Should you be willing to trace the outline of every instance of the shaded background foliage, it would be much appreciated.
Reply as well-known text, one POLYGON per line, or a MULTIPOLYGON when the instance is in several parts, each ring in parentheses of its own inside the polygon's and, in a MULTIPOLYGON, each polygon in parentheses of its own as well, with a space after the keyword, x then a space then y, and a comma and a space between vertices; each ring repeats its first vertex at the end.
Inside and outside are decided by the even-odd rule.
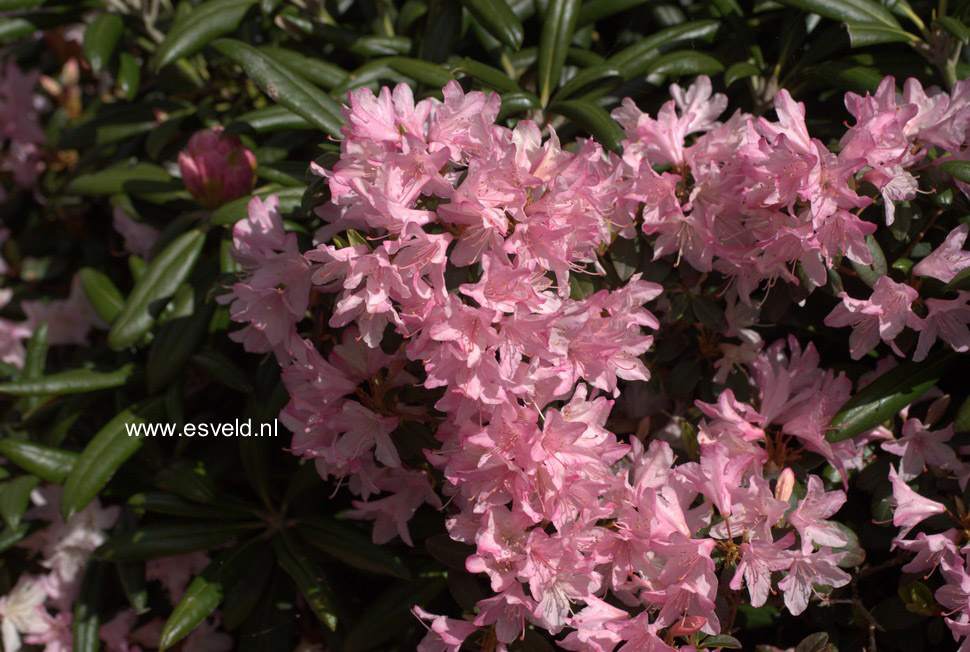
MULTIPOLYGON (((414 649, 425 629, 408 611, 413 604, 456 616, 486 596, 486 583, 463 570, 468 550, 447 538, 440 514, 423 506, 410 526, 416 547, 371 545, 367 526, 340 518, 350 498, 320 481, 312 466, 288 454, 284 439, 148 439, 130 443, 119 425, 124 418, 195 423, 272 420, 286 400, 275 361, 247 355, 226 337, 229 314, 213 300, 237 269, 228 254, 232 224, 245 214, 246 197, 209 212, 200 210, 175 173, 174 159, 196 129, 221 123, 257 153, 258 196, 276 195, 304 250, 321 221, 312 211, 328 199, 325 181, 308 173, 308 161, 333 164, 341 120, 340 103, 353 88, 406 82, 422 97, 435 95, 451 79, 502 95, 501 123, 527 118, 555 127, 564 143, 590 134, 617 152, 623 135, 608 113, 627 95, 652 114, 668 99, 667 84, 682 77, 709 74, 733 107, 762 114, 782 86, 807 105, 811 132, 826 141, 843 133, 843 91, 870 92, 886 74, 949 86, 970 72, 963 47, 970 41, 970 3, 847 0, 648 2, 644 0, 341 0, 210 0, 206 2, 0 0, 0 37, 10 57, 57 80, 45 125, 50 146, 38 193, 12 190, 3 220, 15 236, 2 246, 17 299, 67 295, 73 272, 84 268, 84 290, 111 331, 96 334, 92 347, 47 349, 41 331, 32 338, 24 371, 3 367, 3 464, 0 593, 7 592, 29 560, 14 545, 31 531, 21 517, 36 479, 67 483, 64 511, 79 510, 97 493, 105 503, 124 505, 124 514, 89 574, 103 573, 103 582, 86 582, 75 627, 83 628, 124 606, 163 609, 164 600, 139 570, 145 560, 234 543, 192 586, 200 600, 170 617, 163 640, 173 644, 219 604, 241 650, 291 650, 300 637, 341 650, 414 649), (116 206, 162 231, 153 255, 175 241, 181 247, 166 268, 125 255, 109 221, 116 206), (122 307, 143 275, 155 274, 138 307, 122 307), (76 77, 63 65, 74 56, 84 63, 76 77), (95 456, 92 441, 100 443, 115 454, 95 456)), ((874 465, 855 478, 843 516, 868 554, 845 597, 792 618, 772 605, 739 608, 735 638, 748 650, 760 642, 820 651, 830 644, 849 651, 867 644, 873 619, 880 650, 940 649, 950 640, 928 586, 901 575, 889 546, 893 531, 872 522, 888 520, 886 466, 874 465)), ((642 241, 618 240, 603 258, 621 281, 637 270, 665 286, 673 305, 648 359, 655 375, 648 386, 622 401, 662 394, 680 406, 713 399, 714 334, 725 321, 713 285, 685 264, 657 261, 642 241)), ((858 376, 868 365, 847 363, 843 335, 817 329, 840 287, 862 286, 868 274, 906 269, 933 246, 921 239, 940 208, 967 215, 966 200, 948 188, 899 207, 897 222, 872 245, 884 255, 871 270, 833 269, 830 286, 804 300, 798 289, 778 283, 764 295, 765 340, 791 333, 812 336, 829 366, 858 376)), ((407 424, 414 431, 399 439, 402 457, 419 462, 432 434, 407 424)), ((308 326, 323 336, 331 299, 319 298, 308 326)), ((551 650, 547 635, 530 630, 517 650, 551 650)), ((967 393, 957 369, 939 383, 959 400, 967 393)), ((592 275, 576 282, 576 292, 589 294, 605 281, 592 275)), ((619 409, 610 425, 619 434, 635 430, 619 409)), ((807 455, 798 463, 805 471, 823 466, 821 457, 807 455)), ((706 642, 711 648, 737 644, 727 638, 706 642)))

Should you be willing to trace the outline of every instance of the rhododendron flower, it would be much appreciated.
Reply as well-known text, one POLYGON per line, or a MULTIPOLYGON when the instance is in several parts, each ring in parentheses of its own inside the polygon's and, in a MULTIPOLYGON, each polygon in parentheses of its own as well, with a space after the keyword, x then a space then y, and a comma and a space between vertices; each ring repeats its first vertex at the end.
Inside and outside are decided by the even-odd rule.
POLYGON ((890 466, 889 476, 893 490, 893 501, 895 508, 893 515, 893 525, 901 528, 898 536, 899 540, 905 538, 909 531, 924 520, 934 515, 945 512, 945 506, 938 502, 927 499, 911 489, 899 475, 895 468, 890 466))
POLYGON ((882 449, 902 458, 898 466, 898 475, 901 480, 907 482, 916 478, 925 470, 927 465, 955 472, 959 471, 962 466, 953 449, 946 444, 953 436, 952 425, 934 433, 918 419, 907 419, 903 425, 902 438, 881 443, 882 449))
POLYGON ((244 146, 238 136, 225 132, 221 126, 197 131, 190 139, 187 145, 179 154, 178 163, 186 188, 201 205, 207 208, 216 208, 234 199, 246 195, 252 190, 255 180, 256 159, 252 152, 244 146))
POLYGON ((917 275, 933 277, 945 283, 949 282, 960 272, 970 266, 970 251, 963 251, 963 246, 967 238, 969 226, 965 224, 960 224, 949 233, 942 244, 913 267, 912 272, 917 275))
POLYGON ((39 577, 23 574, 11 591, 0 599, 0 632, 2 632, 3 647, 5 651, 16 652, 21 649, 21 635, 41 635, 49 631, 52 625, 51 619, 43 605, 47 597, 43 583, 39 577))
POLYGON ((427 634, 418 647, 418 652, 457 652, 467 637, 478 630, 478 626, 472 623, 436 615, 427 612, 418 606, 413 606, 412 611, 419 619, 431 621, 431 625, 427 634))
POLYGON ((24 327, 32 332, 42 323, 48 324, 48 345, 87 344, 89 334, 92 328, 105 326, 90 304, 81 283, 79 274, 72 279, 70 293, 67 299, 48 301, 22 301, 21 306, 28 319, 24 327))
POLYGON ((150 252, 158 238, 160 232, 150 225, 137 221, 130 216, 120 207, 115 207, 113 211, 112 223, 114 228, 123 238, 125 251, 148 259, 150 252))
POLYGON ((965 352, 970 350, 970 292, 960 291, 956 299, 948 300, 929 298, 925 300, 927 315, 923 320, 919 340, 913 356, 913 361, 920 361, 926 358, 929 350, 938 338, 942 340, 956 352, 965 352))
POLYGON ((873 292, 868 300, 859 300, 851 298, 844 291, 839 295, 842 301, 825 319, 825 325, 835 327, 851 326, 854 330, 850 336, 850 354, 853 359, 859 359, 875 347, 880 339, 887 342, 898 355, 902 355, 894 343, 895 338, 906 326, 918 330, 922 329, 922 320, 912 312, 911 305, 918 297, 918 293, 910 286, 892 281, 888 276, 878 278, 873 287, 873 292))
POLYGON ((833 553, 827 546, 816 552, 795 554, 785 577, 777 585, 783 591, 785 605, 791 614, 798 615, 805 610, 812 595, 816 593, 814 586, 815 584, 836 588, 846 585, 852 580, 849 574, 838 568, 837 564, 847 553, 833 553))
POLYGON ((806 493, 787 517, 788 522, 796 529, 801 537, 801 547, 803 553, 811 552, 814 543, 820 546, 840 547, 849 544, 846 536, 836 524, 825 519, 835 514, 847 500, 844 491, 825 492, 820 477, 812 475, 808 479, 806 493))

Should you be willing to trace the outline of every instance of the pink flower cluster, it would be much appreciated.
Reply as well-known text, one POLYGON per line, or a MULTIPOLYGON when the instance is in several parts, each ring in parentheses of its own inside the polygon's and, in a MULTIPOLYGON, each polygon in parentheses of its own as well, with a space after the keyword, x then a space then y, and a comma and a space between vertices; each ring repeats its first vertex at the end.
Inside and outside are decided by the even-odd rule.
MULTIPOLYGON (((39 117, 45 101, 35 92, 40 78, 40 70, 25 72, 12 61, 7 61, 0 69, 0 145, 0 170, 11 173, 16 184, 23 188, 32 188, 43 169, 43 148, 46 143, 46 137, 39 117)), ((0 185, 0 202, 6 198, 6 191, 0 185)))
MULTIPOLYGON (((928 95, 911 79, 898 106, 888 79, 874 97, 846 96, 854 118, 836 155, 807 133, 803 107, 782 90, 776 97, 777 123, 736 112, 726 123, 717 122, 727 103, 703 76, 687 90, 676 86, 655 120, 627 101, 613 114, 628 132, 622 159, 585 140, 565 150, 551 127, 547 138, 527 119, 510 129, 496 124, 499 97, 446 85, 442 100, 415 101, 408 87, 351 93, 339 160, 332 170, 317 169, 328 181, 332 200, 319 211, 326 222, 308 253, 284 230, 275 199, 252 199, 248 218, 234 227, 234 254, 244 271, 224 300, 243 327, 232 335, 251 352, 274 352, 291 399, 280 417, 294 434, 292 449, 357 494, 354 516, 373 520, 376 543, 398 536, 410 544, 408 520, 423 503, 446 511, 450 536, 475 548, 465 567, 488 577, 495 596, 482 600, 473 623, 415 611, 430 624, 424 650, 458 650, 464 639, 487 627, 504 650, 530 624, 563 635, 558 645, 573 650, 675 650, 676 638, 728 629, 725 592, 746 590, 756 607, 780 591, 791 614, 802 613, 821 587, 846 586, 849 538, 833 518, 847 498, 842 490, 827 491, 818 475, 797 480, 787 462, 804 450, 822 456, 842 475, 869 462, 873 445, 892 435, 882 428, 834 445, 824 438, 832 416, 852 393, 851 380, 822 368, 815 348, 792 339, 766 345, 750 326, 758 317, 750 295, 776 279, 798 284, 797 265, 815 287, 827 283, 826 267, 845 257, 864 265, 873 261, 866 239, 877 227, 858 215, 872 200, 858 191, 864 179, 883 197, 887 224, 893 221, 893 202, 916 195, 911 169, 924 157, 917 144, 962 147, 970 86, 928 95), (622 383, 651 378, 643 360, 668 304, 660 286, 633 275, 623 284, 585 296, 573 287, 577 274, 604 275, 600 256, 616 237, 636 238, 649 235, 655 256, 675 255, 701 272, 716 270, 732 281, 726 335, 721 370, 742 369, 750 380, 752 399, 741 402, 726 388, 714 404, 699 403, 698 456, 681 464, 664 438, 623 442, 605 426, 622 383), (320 304, 342 336, 319 352, 321 326, 297 330, 309 308, 320 304), (403 462, 401 442, 426 436, 425 458, 445 481, 436 491, 428 468, 403 462)), ((883 277, 866 302, 848 298, 829 318, 833 325, 852 325, 854 357, 909 327, 921 331, 917 359, 939 338, 960 351, 969 316, 929 298, 925 320, 910 311, 917 290, 883 277)), ((915 474, 923 461, 966 479, 968 468, 915 426, 886 450, 905 450, 903 468, 915 474)), ((960 228, 914 271, 928 276, 970 265, 960 228)), ((908 522, 905 498, 896 516, 908 522)))
MULTIPOLYGON (((70 652, 73 648, 72 624, 74 607, 84 572, 95 549, 108 539, 108 531, 118 519, 120 508, 116 506, 104 508, 96 497, 88 506, 65 523, 59 513, 61 486, 45 485, 35 490, 30 497, 34 506, 25 515, 26 521, 39 521, 47 524, 17 544, 40 558, 39 565, 45 572, 41 574, 22 574, 13 589, 0 599, 0 629, 4 651, 17 652, 23 645, 42 646, 45 652, 70 652)), ((124 609, 100 628, 99 633, 106 652, 137 652, 158 647, 163 621, 156 616, 136 628, 137 613, 132 609, 124 609)), ((192 554, 149 561, 146 568, 146 580, 160 580, 174 606, 181 597, 189 581, 207 565, 210 559, 203 553, 192 554)), ((217 618, 205 622, 186 639, 184 650, 226 652, 232 648, 232 638, 217 630, 217 618)))

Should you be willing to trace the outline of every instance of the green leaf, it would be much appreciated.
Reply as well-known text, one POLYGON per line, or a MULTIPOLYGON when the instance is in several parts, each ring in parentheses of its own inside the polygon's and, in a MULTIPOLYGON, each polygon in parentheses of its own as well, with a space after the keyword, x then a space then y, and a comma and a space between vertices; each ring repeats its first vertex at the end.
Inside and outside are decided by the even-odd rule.
POLYGON ((761 71, 759 67, 752 63, 748 62, 736 62, 727 68, 724 74, 724 80, 725 86, 730 86, 736 81, 754 76, 760 75, 761 71))
POLYGON ((577 28, 587 25, 639 6, 646 3, 649 0, 588 0, 582 3, 577 22, 577 28))
POLYGON ((260 512, 256 507, 239 499, 224 496, 216 498, 207 503, 193 502, 172 493, 157 491, 147 491, 132 495, 128 500, 128 504, 136 510, 186 518, 209 521, 214 520, 250 520, 259 516, 260 512))
POLYGON ((869 46, 887 43, 902 42, 914 44, 920 41, 919 37, 899 28, 865 22, 858 22, 848 21, 846 25, 849 35, 852 48, 869 46))
POLYGON ((148 610, 148 591, 145 576, 145 565, 137 562, 120 562, 115 565, 117 570, 119 582, 128 601, 137 614, 142 614, 148 610))
POLYGON ((12 547, 25 537, 30 530, 30 525, 23 523, 15 529, 4 529, 0 534, 0 553, 4 552, 12 547))
POLYGON ((568 100, 553 104, 548 109, 550 113, 561 115, 576 123, 591 134, 601 144, 607 149, 618 153, 622 151, 622 141, 625 137, 622 129, 603 108, 589 101, 583 100, 568 100))
POLYGON ((127 101, 131 102, 136 98, 140 86, 141 74, 141 69, 134 55, 128 52, 122 52, 119 56, 119 68, 117 78, 117 83, 118 89, 127 101))
POLYGON ((75 513, 83 509, 102 489, 121 465, 138 450, 146 437, 129 435, 128 427, 156 421, 164 416, 164 398, 155 398, 126 408, 99 430, 83 450, 65 481, 61 507, 61 512, 66 522, 75 513))
MULTIPOLYGON (((232 225, 247 216, 249 203, 252 199, 252 195, 231 201, 214 211, 210 219, 210 223, 215 226, 227 226, 232 225)), ((279 201, 279 210, 282 216, 292 212, 300 207, 305 189, 301 188, 281 188, 275 185, 272 189, 260 191, 254 194, 262 199, 266 199, 269 195, 275 195, 279 201)))
POLYGON ((174 609, 163 627, 160 638, 159 649, 163 651, 170 648, 189 634, 213 612, 232 589, 246 579, 248 572, 267 552, 265 544, 257 540, 252 540, 221 553, 190 583, 181 599, 174 609))
POLYGON ((515 13, 511 10, 505 0, 461 0, 461 4, 466 8, 474 19, 486 30, 499 41, 512 49, 517 50, 521 47, 524 36, 524 28, 515 13))
POLYGON ((38 476, 47 481, 59 484, 65 480, 79 457, 77 453, 62 450, 30 442, 3 438, 0 442, 0 454, 22 469, 38 476))
POLYGON ((462 31, 462 8, 459 2, 452 0, 441 1, 432 2, 428 17, 425 23, 424 33, 418 51, 418 56, 422 59, 441 64, 447 60, 462 31))
POLYGON ((95 560, 88 563, 85 570, 77 600, 74 606, 73 635, 73 652, 98 652, 100 648, 99 629, 100 621, 99 614, 103 600, 106 565, 95 560))
POLYGON ((108 335, 108 346, 115 350, 121 350, 139 342, 154 325, 157 312, 162 306, 160 304, 172 296, 178 287, 190 274, 200 254, 205 241, 205 233, 200 229, 191 229, 176 238, 155 257, 141 278, 137 281, 122 310, 113 324, 108 335))
POLYGON ((442 87, 454 80, 454 76, 442 66, 429 62, 407 57, 390 57, 384 60, 390 68, 419 82, 437 89, 442 87))
POLYGON ((970 44, 970 29, 960 20, 952 16, 940 16, 935 19, 936 25, 959 40, 965 45, 970 44))
POLYGON ((843 22, 874 23, 893 28, 899 29, 900 25, 890 11, 877 2, 870 0, 779 0, 782 4, 790 6, 834 20, 843 22))
POLYGON ((167 34, 155 53, 154 65, 155 71, 178 59, 192 55, 214 40, 236 30, 249 9, 255 4, 255 0, 211 0, 198 6, 185 18, 177 22, 171 31, 167 34))
POLYGON ((282 529, 273 538, 272 543, 279 565, 294 580, 311 609, 329 630, 335 631, 337 627, 337 617, 333 607, 334 601, 331 589, 325 576, 319 566, 304 553, 299 543, 288 530, 282 529))
POLYGON ((58 10, 40 13, 18 15, 0 19, 0 43, 8 43, 50 28, 68 24, 75 24, 82 21, 79 11, 73 8, 64 11, 58 10))
POLYGON ((97 74, 108 65, 115 51, 124 26, 122 17, 115 13, 101 13, 85 29, 83 40, 83 53, 90 65, 93 72, 97 74))
MULTIPOLYGON (((25 381, 37 380, 43 376, 46 366, 48 347, 48 337, 49 327, 47 322, 43 322, 36 327, 27 344, 23 368, 18 380, 25 381)), ((23 404, 25 412, 29 412, 37 407, 42 400, 42 396, 25 397, 23 404)))
POLYGON ((66 187, 67 192, 83 195, 105 195, 126 194, 138 196, 149 196, 181 189, 183 185, 172 177, 163 167, 150 163, 140 162, 133 165, 122 164, 97 172, 78 175, 66 187))
POLYGON ((970 183, 970 161, 954 160, 948 160, 941 163, 939 167, 950 176, 964 183, 970 183))
POLYGON ((257 133, 269 133, 278 131, 297 130, 312 130, 314 126, 285 107, 273 104, 263 108, 248 112, 237 117, 234 123, 246 123, 257 133))
POLYGON ((142 561, 179 555, 200 550, 206 550, 224 545, 237 537, 262 525, 261 523, 234 523, 230 522, 202 523, 197 521, 181 522, 170 521, 140 527, 135 530, 115 535, 95 552, 102 559, 117 561, 142 561))
MULTIPOLYGON (((955 432, 970 432, 970 396, 968 396, 960 406, 954 419, 954 428, 955 432)), ((2 447, 0 447, 0 453, 4 452, 3 451, 2 447)), ((2 446, 2 442, 0 442, 0 446, 2 446)))
POLYGON ((0 515, 9 529, 16 529, 20 522, 29 504, 30 494, 40 483, 40 478, 33 475, 25 475, 3 484, 0 488, 0 515))
POLYGON ((715 649, 742 649, 741 643, 735 638, 731 636, 723 634, 710 636, 703 639, 700 644, 700 648, 715 649))
POLYGON ((248 76, 274 101, 284 106, 334 138, 341 138, 340 129, 343 121, 339 104, 323 91, 299 76, 287 67, 281 65, 269 57, 243 42, 230 39, 221 39, 213 43, 213 47, 242 67, 248 76))
POLYGON ((613 78, 621 78, 622 74, 621 69, 604 64, 586 68, 582 70, 574 76, 553 95, 552 102, 554 104, 569 97, 590 84, 600 82, 606 79, 613 78))
POLYGON ((650 64, 663 52, 675 46, 685 44, 689 45, 698 40, 711 41, 722 26, 721 21, 710 19, 689 22, 664 29, 629 46, 607 59, 606 64, 620 68, 626 81, 642 75, 648 70, 650 64))
POLYGON ((296 644, 294 633, 295 629, 294 624, 298 619, 302 621, 302 615, 297 612, 294 602, 294 588, 291 580, 283 572, 275 572, 271 576, 268 586, 259 597, 258 603, 243 625, 237 639, 239 652, 292 652, 296 644))
POLYGON ((215 302, 210 302, 196 307, 194 313, 189 316, 174 319, 164 324, 159 330, 150 348, 146 369, 146 386, 150 395, 161 391, 183 374, 186 365, 200 347, 205 337, 209 322, 216 307, 215 302))
POLYGON ((958 357, 954 352, 939 352, 920 362, 906 362, 890 370, 862 389, 844 404, 832 421, 831 428, 826 438, 833 443, 854 437, 875 427, 891 418, 935 385, 941 376, 958 357))
POLYGON ((392 555, 382 546, 375 545, 367 535, 352 527, 325 517, 311 517, 300 520, 297 531, 305 541, 329 555, 352 567, 365 571, 407 580, 411 578, 410 571, 399 559, 392 555))
POLYGON ((108 324, 112 323, 121 311, 124 305, 124 298, 122 294, 109 277, 100 271, 89 267, 80 269, 79 276, 81 285, 90 304, 100 318, 108 324))
POLYGON ((796 647, 794 652, 827 652, 832 649, 829 644, 829 635, 825 632, 818 632, 805 637, 796 647))
POLYGON ((309 81, 325 89, 329 90, 343 83, 348 76, 348 72, 339 66, 317 58, 312 58, 294 50, 279 47, 263 46, 258 50, 273 59, 282 66, 290 69, 309 81))
POLYGON ((76 394, 120 387, 130 382, 139 370, 133 363, 128 363, 115 370, 105 372, 88 369, 75 369, 52 374, 33 379, 0 383, 0 393, 16 396, 43 396, 76 394))
POLYGON ((206 349, 195 354, 192 358, 192 362, 204 369, 208 374, 229 388, 245 394, 254 395, 254 389, 245 371, 226 355, 211 349, 206 349))
POLYGON ((712 75, 723 71, 724 67, 722 63, 710 55, 695 51, 684 50, 669 53, 661 56, 649 65, 649 72, 667 75, 669 77, 675 77, 689 75, 712 75))
POLYGON ((537 75, 540 104, 546 106, 554 89, 558 86, 562 69, 567 57, 570 42, 577 22, 580 4, 580 0, 550 0, 546 13, 539 46, 537 75))
POLYGON ((497 118, 497 122, 501 122, 510 116, 519 114, 527 111, 531 109, 536 109, 540 107, 539 99, 533 94, 528 92, 521 91, 501 94, 501 107, 497 118))
POLYGON ((266 554, 255 560, 247 575, 245 591, 233 591, 225 598, 222 613, 223 626, 228 631, 232 631, 238 628, 246 622, 262 598, 267 594, 266 590, 271 579, 277 571, 277 566, 274 555, 266 554))
POLYGON ((453 72, 468 75, 481 84, 500 92, 521 92, 519 85, 502 71, 498 69, 470 58, 466 57, 460 64, 453 68, 453 72))

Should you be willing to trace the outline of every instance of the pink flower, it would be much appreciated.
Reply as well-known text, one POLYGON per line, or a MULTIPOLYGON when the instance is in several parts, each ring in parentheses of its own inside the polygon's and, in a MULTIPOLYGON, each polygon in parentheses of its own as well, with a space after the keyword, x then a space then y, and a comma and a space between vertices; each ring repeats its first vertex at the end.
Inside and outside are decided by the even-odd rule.
POLYGON ((119 207, 114 207, 112 221, 114 229, 123 237, 125 251, 148 259, 149 254, 159 235, 159 231, 150 225, 135 220, 119 207))
POLYGON ((255 180, 256 159, 252 152, 244 146, 237 135, 224 132, 221 126, 197 131, 190 139, 186 147, 179 154, 178 163, 186 187, 196 200, 205 208, 214 209, 232 200, 251 193, 255 180))
POLYGON ((26 327, 32 331, 45 322, 48 326, 48 342, 50 346, 71 344, 80 345, 87 344, 89 334, 92 328, 105 326, 91 306, 81 284, 79 275, 75 275, 72 280, 70 293, 67 299, 48 301, 22 301, 21 306, 27 317, 26 327))
POLYGON ((944 532, 928 535, 922 532, 918 533, 914 540, 905 540, 895 539, 894 544, 900 548, 909 552, 915 552, 916 556, 908 563, 902 567, 902 571, 908 573, 924 573, 928 576, 943 560, 947 560, 951 565, 957 562, 958 554, 958 531, 952 528, 944 532))
POLYGON ((177 556, 150 560, 146 563, 145 570, 146 580, 159 580, 168 595, 170 602, 174 605, 178 603, 184 593, 189 581, 207 567, 210 561, 208 556, 205 552, 200 551, 177 556))
POLYGON ((797 553, 788 549, 794 542, 794 536, 791 532, 777 541, 766 540, 741 543, 741 560, 730 583, 730 587, 735 590, 741 590, 742 582, 747 586, 752 606, 759 607, 764 605, 771 590, 771 573, 789 569, 793 562, 797 553))
POLYGON ((960 291, 956 299, 948 300, 928 298, 924 301, 928 311, 927 315, 923 320, 923 324, 918 343, 913 356, 914 361, 924 360, 929 350, 938 338, 942 340, 951 347, 954 351, 963 352, 970 350, 970 292, 960 291))
POLYGON ((844 557, 846 553, 832 553, 828 546, 814 553, 796 553, 787 574, 777 585, 783 591, 785 606, 792 615, 800 615, 807 607, 811 596, 816 593, 814 584, 836 588, 849 584, 851 576, 837 567, 837 563, 844 557))
POLYGON ((787 520, 800 533, 802 553, 811 552, 813 543, 822 546, 840 547, 847 545, 848 541, 839 527, 834 523, 824 520, 837 512, 846 501, 845 493, 841 490, 829 492, 824 491, 821 479, 813 474, 808 479, 806 494, 788 515, 787 520))
POLYGON ((887 275, 878 279, 873 287, 873 292, 868 300, 853 299, 844 292, 839 294, 843 301, 824 320, 825 326, 836 327, 852 326, 853 331, 850 337, 850 354, 853 359, 857 360, 874 348, 880 339, 887 342, 898 355, 902 355, 894 343, 894 338, 907 326, 918 330, 922 329, 922 321, 912 312, 911 305, 918 297, 918 293, 910 286, 892 281, 887 275))
POLYGON ((911 481, 923 473, 927 465, 955 472, 959 471, 962 466, 953 449, 946 444, 953 436, 952 424, 939 431, 932 431, 919 420, 914 418, 905 420, 901 438, 882 443, 881 448, 895 455, 901 456, 898 474, 900 479, 905 482, 911 481))
POLYGON ((946 283, 950 281, 965 268, 970 267, 970 251, 963 251, 962 248, 967 238, 970 227, 966 224, 960 224, 949 233, 942 244, 913 267, 912 273, 921 276, 930 276, 946 283))
MULTIPOLYGON (((24 363, 26 352, 23 341, 31 336, 33 329, 28 323, 17 323, 0 317, 0 361, 18 368, 22 367, 24 363)), ((13 291, 7 288, 0 289, 0 307, 6 305, 13 296, 13 291)))
POLYGON ((945 506, 938 502, 930 500, 913 491, 898 474, 895 467, 890 466, 889 476, 893 489, 893 502, 896 506, 893 516, 893 525, 901 528, 897 538, 903 539, 911 529, 924 520, 929 517, 946 511, 945 506))
POLYGON ((428 613, 419 606, 413 606, 412 611, 418 618, 432 622, 427 634, 418 646, 418 652, 458 652, 466 638, 478 630, 478 626, 473 623, 428 613))

